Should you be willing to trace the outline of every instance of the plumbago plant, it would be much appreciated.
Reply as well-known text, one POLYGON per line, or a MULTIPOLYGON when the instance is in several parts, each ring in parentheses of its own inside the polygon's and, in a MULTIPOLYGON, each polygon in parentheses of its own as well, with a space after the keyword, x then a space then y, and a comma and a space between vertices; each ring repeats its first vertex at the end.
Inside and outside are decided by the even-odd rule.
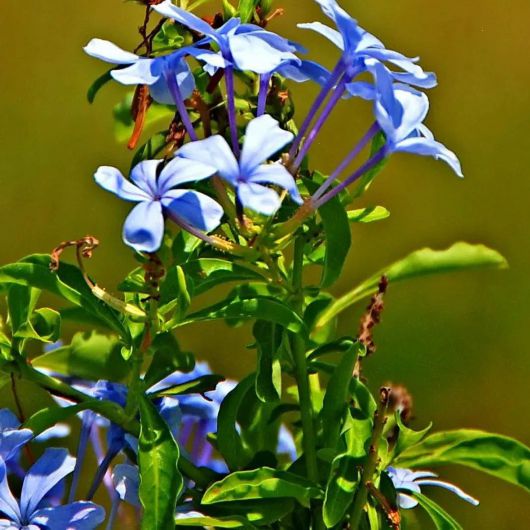
POLYGON ((125 51, 107 40, 93 39, 85 48, 87 54, 113 65, 88 91, 91 102, 100 88, 112 80, 133 88, 115 110, 117 132, 135 152, 128 178, 112 165, 98 168, 94 180, 102 188, 133 204, 123 227, 123 240, 134 252, 136 267, 119 285, 120 297, 109 294, 85 270, 98 241, 92 236, 62 243, 50 254, 36 254, 0 268, 0 285, 7 299, 7 317, 0 333, 1 383, 11 383, 17 411, 0 410, 0 528, 63 529, 125 528, 160 529, 187 528, 356 529, 404 528, 420 506, 439 530, 462 527, 428 496, 431 486, 443 487, 475 506, 479 502, 432 472, 438 465, 463 464, 530 490, 530 449, 507 437, 470 429, 431 433, 431 425, 417 432, 411 428, 411 397, 403 386, 387 385, 372 395, 362 375, 363 359, 375 351, 372 329, 379 322, 387 285, 419 276, 480 267, 504 268, 503 256, 483 246, 458 243, 445 250, 421 249, 388 266, 336 299, 327 291, 339 278, 349 251, 351 225, 380 221, 390 215, 384 207, 358 208, 354 206, 395 151, 442 159, 460 177, 460 162, 423 124, 430 103, 424 91, 436 85, 436 78, 410 58, 388 49, 332 0, 316 0, 328 21, 299 24, 300 28, 317 32, 337 46, 336 66, 330 71, 307 59, 304 48, 267 29, 281 9, 274 10, 271 1, 241 0, 237 7, 224 0, 221 12, 204 19, 192 13, 202 2, 144 1, 145 14, 136 51, 125 51), (195 323, 218 320, 234 326, 250 321, 249 348, 256 351, 256 370, 238 382, 227 380, 178 346, 180 330, 195 323), (311 167, 307 156, 338 101, 361 97, 373 110, 374 121, 330 176, 311 167), (48 448, 36 459, 34 442, 69 434, 64 422, 81 422, 75 458, 66 449, 48 448), (19 379, 47 391, 53 399, 25 418, 16 390, 19 379), (344 310, 371 297, 357 336, 337 336, 336 323, 344 310), (303 119, 295 115, 291 89, 300 82, 319 84, 318 95, 303 119), (38 305, 43 290, 66 301, 55 309, 38 305), (80 326, 73 338, 61 341, 61 320, 80 326), (75 265, 64 262, 63 251, 75 250, 75 265), (148 124, 164 127, 145 141, 148 124))

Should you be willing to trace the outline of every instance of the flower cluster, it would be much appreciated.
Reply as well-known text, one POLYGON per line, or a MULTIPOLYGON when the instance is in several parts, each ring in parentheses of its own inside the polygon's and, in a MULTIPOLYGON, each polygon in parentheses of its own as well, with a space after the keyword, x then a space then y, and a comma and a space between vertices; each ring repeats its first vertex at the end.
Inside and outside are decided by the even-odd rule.
MULTIPOLYGON (((463 173, 457 156, 436 140, 424 123, 430 106, 426 91, 436 86, 436 75, 420 67, 419 60, 390 49, 363 28, 334 0, 315 0, 331 25, 318 21, 298 25, 331 41, 338 50, 331 70, 310 59, 304 47, 269 30, 269 24, 282 10, 272 10, 271 0, 222 2, 222 13, 203 19, 191 12, 205 1, 142 0, 145 11, 139 47, 129 52, 106 40, 92 39, 85 48, 86 53, 113 65, 89 90, 90 101, 105 83, 114 80, 133 89, 116 109, 115 120, 132 134, 128 147, 136 149, 128 176, 112 165, 99 166, 93 178, 101 188, 133 204, 123 226, 123 241, 135 251, 136 266, 117 287, 123 295, 113 295, 93 280, 86 266, 99 242, 92 236, 62 242, 49 255, 34 255, 1 268, 0 289, 7 297, 7 319, 0 319, 0 383, 10 379, 20 417, 25 415, 16 389, 19 377, 45 390, 55 403, 20 421, 11 411, 0 410, 0 528, 38 530, 94 530, 106 519, 106 530, 119 527, 130 513, 141 514, 141 528, 197 527, 202 528, 401 528, 401 517, 419 504, 441 528, 458 528, 457 522, 422 492, 423 487, 440 486, 475 506, 479 502, 426 468, 451 462, 476 468, 528 488, 529 449, 511 439, 471 430, 429 434, 430 426, 419 433, 410 428, 412 398, 402 385, 384 386, 373 396, 362 377, 363 359, 375 352, 373 328, 380 323, 386 290, 393 281, 453 269, 507 265, 501 255, 485 247, 460 243, 444 251, 421 250, 390 266, 338 298, 327 290, 340 278, 351 244, 350 223, 379 221, 390 214, 384 207, 349 210, 394 153, 405 152, 442 160, 460 177, 463 173), (239 327, 241 335, 253 333, 247 349, 256 352, 256 367, 237 381, 213 373, 208 364, 181 348, 181 327, 218 320, 234 328, 251 320, 253 327, 239 327), (364 133, 328 175, 313 168, 310 156, 332 113, 351 104, 354 97, 373 111, 364 133), (372 299, 356 337, 337 337, 338 317, 345 309, 371 295, 372 299), (46 447, 35 459, 32 444, 70 435, 64 420, 81 422, 75 458, 65 449, 46 447), (314 83, 317 95, 299 124, 291 91, 294 83, 314 83), (58 310, 37 307, 43 290, 62 298, 69 305, 58 310), (62 319, 81 326, 71 341, 58 344, 62 319), (149 126, 164 120, 164 129, 136 148, 149 126), (78 267, 63 262, 62 253, 74 246, 78 267), (322 270, 320 282, 305 274, 306 268, 322 270), (47 344, 44 354, 35 356, 34 341, 47 344), (92 501, 101 497, 109 513, 92 501)), ((227 338, 217 331, 207 337, 213 348, 227 338)))
POLYGON ((191 141, 179 148, 166 160, 145 160, 133 168, 128 182, 116 168, 100 167, 95 176, 96 183, 123 199, 139 203, 128 217, 124 227, 124 242, 139 252, 154 252, 160 248, 164 231, 164 218, 169 218, 182 228, 210 242, 207 235, 235 217, 244 225, 243 211, 268 217, 275 216, 282 205, 284 194, 278 195, 275 188, 285 191, 296 204, 306 208, 297 181, 301 165, 335 106, 343 97, 359 97, 372 102, 375 122, 359 142, 316 191, 305 199, 311 211, 317 209, 395 152, 406 152, 438 158, 448 163, 458 176, 463 174, 455 154, 436 141, 424 123, 429 107, 428 96, 419 90, 436 86, 436 76, 422 69, 415 59, 384 47, 382 42, 362 28, 333 0, 317 0, 323 12, 335 24, 336 30, 319 22, 302 24, 298 27, 315 31, 333 42, 341 52, 334 69, 330 72, 317 63, 299 58, 305 51, 302 47, 257 25, 243 23, 234 17, 218 28, 167 0, 153 6, 153 10, 196 35, 195 42, 164 55, 141 57, 126 51, 107 41, 94 39, 84 48, 88 54, 119 66, 111 71, 112 77, 121 84, 147 86, 155 102, 176 105, 177 114, 191 141), (224 137, 222 127, 216 135, 209 132, 200 140, 186 102, 196 91, 195 77, 201 72, 193 72, 187 60, 191 57, 198 60, 207 76, 214 80, 224 76, 226 87, 224 97, 229 125, 229 144, 224 137), (296 134, 282 129, 276 117, 265 113, 274 77, 300 81, 312 80, 323 87, 296 134), (260 76, 259 95, 254 118, 247 125, 242 149, 239 140, 234 71, 260 76), (384 144, 355 171, 337 182, 353 161, 378 134, 384 135, 384 144), (213 179, 213 184, 202 189, 216 194, 217 201, 203 192, 181 188, 182 184, 190 185, 213 179), (372 82, 356 80, 363 74, 371 75, 372 82), (288 145, 289 153, 281 154, 288 145))

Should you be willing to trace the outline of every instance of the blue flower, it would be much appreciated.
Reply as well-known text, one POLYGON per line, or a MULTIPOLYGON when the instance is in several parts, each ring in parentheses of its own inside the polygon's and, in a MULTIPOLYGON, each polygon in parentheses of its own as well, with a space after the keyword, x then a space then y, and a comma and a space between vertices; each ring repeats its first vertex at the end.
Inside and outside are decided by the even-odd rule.
POLYGON ((263 164, 293 139, 292 133, 282 130, 279 126, 278 122, 268 115, 263 115, 253 120, 248 124, 240 160, 237 160, 225 139, 218 135, 184 145, 175 155, 180 158, 192 161, 201 167, 205 164, 213 165, 219 175, 236 189, 238 199, 241 205, 261 214, 268 215, 275 213, 280 206, 281 202, 277 192, 263 185, 270 184, 278 186, 288 191, 292 199, 299 204, 303 202, 293 177, 281 163, 263 164))
POLYGON ((15 499, 8 485, 6 467, 4 461, 0 458, 0 513, 6 518, 0 519, 0 528, 38 530, 93 530, 104 521, 105 514, 104 509, 90 502, 79 501, 62 506, 50 507, 46 505, 45 495, 75 468, 75 459, 69 455, 65 449, 47 449, 41 457, 29 470, 23 481, 21 492, 20 503, 15 499))
POLYGON ((14 413, 8 409, 0 409, 0 457, 9 469, 21 476, 21 469, 18 463, 20 454, 20 448, 28 442, 33 439, 38 442, 45 442, 56 437, 67 437, 70 433, 70 429, 68 425, 62 424, 58 424, 44 431, 38 436, 34 438, 33 432, 29 429, 21 428, 21 423, 14 413))
POLYGON ((462 499, 475 506, 479 505, 479 501, 467 494, 455 485, 436 479, 437 475, 428 471, 413 471, 408 469, 389 467, 385 470, 392 481, 395 488, 398 492, 398 503, 401 508, 406 509, 414 508, 418 505, 418 501, 408 493, 421 493, 420 487, 427 486, 435 486, 444 488, 454 493, 462 499))
POLYGON ((118 169, 106 166, 100 167, 97 171, 94 178, 100 186, 125 200, 139 203, 130 213, 124 224, 123 237, 125 243, 139 252, 154 252, 158 250, 162 241, 164 230, 164 214, 184 228, 191 227, 209 232, 215 229, 220 223, 223 211, 220 205, 205 194, 190 190, 172 189, 185 183, 194 182, 210 177, 216 170, 212 166, 177 158, 166 165, 158 176, 160 164, 159 160, 150 160, 141 162, 133 168, 130 176, 132 181, 126 180, 118 169))
POLYGON ((459 160, 456 155, 442 144, 434 140, 433 135, 423 123, 429 109, 429 100, 425 94, 401 83, 393 83, 387 77, 385 72, 379 69, 379 77, 387 78, 389 82, 386 87, 378 92, 375 103, 375 112, 378 124, 386 135, 387 141, 385 148, 388 152, 405 152, 425 156, 430 156, 442 160, 448 164, 458 176, 463 176, 459 160))
POLYGON ((145 58, 124 50, 109 41, 98 39, 92 39, 83 49, 89 55, 112 64, 128 67, 113 69, 110 74, 115 80, 124 85, 149 85, 150 93, 154 100, 162 104, 175 104, 174 97, 168 84, 168 77, 174 76, 183 99, 189 98, 195 87, 194 76, 185 60, 186 55, 191 55, 201 61, 207 62, 211 67, 220 67, 225 65, 224 61, 216 53, 206 50, 199 49, 191 46, 182 48, 169 55, 153 58, 145 58))
MULTIPOLYGON (((298 27, 315 31, 324 36, 343 51, 342 63, 345 68, 350 68, 350 71, 356 75, 366 70, 372 71, 375 65, 387 62, 401 70, 396 72, 385 66, 386 71, 397 81, 410 84, 424 88, 433 88, 436 84, 436 76, 430 72, 424 72, 422 68, 416 64, 419 58, 409 58, 398 52, 387 50, 382 42, 373 35, 358 26, 357 22, 334 0, 316 0, 325 15, 333 21, 338 29, 337 31, 319 22, 299 24, 298 27)), ((346 87, 352 95, 363 95, 357 92, 364 86, 354 83, 346 87)))
POLYGON ((8 409, 0 409, 0 459, 5 463, 18 460, 19 449, 33 438, 33 432, 28 429, 20 429, 20 422, 16 416, 8 409))
MULTIPOLYGON (((276 70, 281 64, 287 61, 301 62, 293 52, 300 50, 298 46, 278 35, 253 24, 241 24, 240 19, 231 19, 218 29, 214 29, 205 21, 193 14, 172 4, 170 0, 167 0, 157 5, 153 5, 153 9, 163 16, 172 19, 194 31, 204 34, 205 39, 199 42, 211 41, 218 45, 222 57, 237 69, 262 74, 269 73, 276 70)), ((214 70, 206 68, 211 74, 214 70)))

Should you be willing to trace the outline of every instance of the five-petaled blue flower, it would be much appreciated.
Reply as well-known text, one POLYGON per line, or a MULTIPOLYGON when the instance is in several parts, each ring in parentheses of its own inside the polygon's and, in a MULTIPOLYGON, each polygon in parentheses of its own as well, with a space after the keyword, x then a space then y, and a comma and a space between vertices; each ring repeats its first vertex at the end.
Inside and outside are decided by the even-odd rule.
POLYGON ((132 182, 126 179, 118 169, 104 165, 98 169, 94 178, 100 186, 125 200, 138 202, 125 221, 123 235, 124 242, 139 252, 154 252, 158 250, 162 242, 164 230, 164 213, 181 226, 195 228, 209 232, 215 229, 220 223, 223 211, 220 205, 205 194, 195 191, 174 188, 183 184, 203 180, 215 173, 215 168, 209 165, 177 158, 167 164, 158 175, 161 161, 157 160, 149 160, 141 162, 134 167, 130 175, 132 182))
POLYGON ((192 46, 184 47, 168 55, 154 58, 145 58, 124 50, 109 41, 98 39, 93 39, 85 46, 84 51, 89 55, 115 65, 126 66, 112 70, 111 75, 115 80, 124 85, 149 85, 150 93, 154 100, 163 104, 174 104, 174 97, 168 84, 168 76, 174 76, 183 99, 189 98, 195 87, 195 83, 193 75, 185 59, 186 55, 191 55, 200 61, 206 62, 211 68, 217 68, 225 65, 223 59, 216 53, 207 50, 196 48, 192 46))
MULTIPOLYGON (((358 26, 357 22, 334 0, 316 0, 325 15, 329 17, 334 22, 338 29, 337 31, 319 22, 299 24, 300 28, 314 30, 328 39, 343 51, 342 66, 351 70, 356 75, 366 70, 371 71, 375 65, 388 62, 402 71, 396 72, 384 66, 391 76, 397 81, 410 84, 424 88, 431 88, 436 85, 436 78, 434 74, 429 72, 424 72, 422 68, 416 64, 418 58, 409 58, 398 52, 386 49, 383 43, 373 35, 358 26)), ((367 84, 363 82, 349 84, 347 87, 350 94, 364 97, 364 90, 367 84)))
POLYGON ((293 139, 292 133, 282 130, 279 126, 278 122, 268 115, 263 115, 249 122, 246 131, 244 143, 239 161, 237 160, 225 139, 218 135, 184 145, 176 154, 177 158, 187 159, 202 167, 206 164, 213 166, 219 175, 236 189, 238 199, 241 205, 264 215, 271 215, 277 211, 281 203, 278 193, 263 184, 270 184, 278 186, 288 191, 292 199, 299 204, 303 202, 293 177, 281 163, 263 164, 293 139))
POLYGON ((105 512, 102 508, 90 502, 79 501, 62 506, 49 507, 46 502, 46 494, 72 471, 75 465, 75 458, 71 457, 65 449, 47 449, 44 453, 30 469, 25 477, 22 486, 19 503, 12 494, 8 484, 6 467, 4 461, 0 458, 0 518, 0 528, 12 530, 94 530, 105 519, 105 512))
POLYGON ((379 68, 378 77, 386 77, 388 82, 385 88, 379 90, 376 96, 375 111, 377 121, 387 138, 387 144, 385 148, 390 152, 405 152, 425 156, 430 156, 442 160, 448 164, 458 176, 463 176, 459 160, 456 155, 442 144, 434 140, 432 133, 423 123, 429 108, 429 100, 425 94, 407 85, 399 83, 392 83, 385 72, 379 68))
POLYGON ((467 494, 455 485, 437 479, 437 475, 429 471, 413 471, 408 469, 389 467, 385 470, 392 481, 395 488, 398 492, 398 503, 401 508, 406 509, 410 509, 418 506, 418 501, 409 493, 421 493, 420 487, 427 486, 435 486, 444 488, 454 493, 462 499, 475 506, 479 505, 479 501, 467 494))
MULTIPOLYGON (((167 0, 157 5, 153 5, 153 9, 165 17, 172 19, 194 31, 201 33, 206 38, 196 44, 200 44, 206 41, 212 41, 219 47, 220 53, 224 60, 237 69, 263 74, 273 72, 281 65, 288 61, 300 64, 300 59, 293 53, 301 48, 279 35, 252 24, 241 24, 240 20, 236 18, 229 19, 220 29, 214 29, 205 21, 193 14, 174 5, 170 0, 167 0)), ((207 67, 207 69, 211 74, 215 71, 207 67)), ((213 66, 212 62, 207 66, 213 66)))

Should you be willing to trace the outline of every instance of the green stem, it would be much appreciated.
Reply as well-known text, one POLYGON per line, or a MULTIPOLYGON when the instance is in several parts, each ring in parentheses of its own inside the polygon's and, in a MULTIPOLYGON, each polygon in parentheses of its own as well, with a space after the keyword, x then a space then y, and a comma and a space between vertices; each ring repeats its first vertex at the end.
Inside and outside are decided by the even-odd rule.
POLYGON ((390 396, 390 389, 383 387, 380 391, 380 400, 378 409, 375 413, 374 418, 374 424, 368 457, 363 469, 361 480, 352 507, 350 514, 350 530, 357 530, 360 524, 364 508, 368 500, 369 487, 377 468, 379 462, 378 451, 380 442, 387 419, 387 412, 390 396))
MULTIPOLYGON (((310 381, 307 368, 306 345, 302 337, 298 335, 291 335, 290 343, 295 364, 295 374, 298 390, 303 435, 302 444, 308 478, 317 485, 319 481, 316 447, 316 439, 310 381)), ((292 270, 292 282, 294 294, 292 301, 293 309, 302 317, 304 304, 303 293, 303 256, 305 240, 302 236, 295 240, 292 270)), ((314 505, 313 510, 313 526, 315 530, 324 528, 320 505, 314 505)))
MULTIPOLYGON (((16 363, 6 364, 4 368, 10 367, 9 373, 19 375, 24 379, 33 383, 40 387, 49 391, 57 395, 72 399, 76 403, 92 402, 94 398, 75 389, 63 382, 40 372, 27 363, 22 356, 16 355, 16 363)), ((138 420, 130 420, 124 409, 115 403, 108 401, 104 401, 105 407, 98 407, 97 413, 102 415, 112 422, 118 425, 133 436, 138 437, 140 432, 140 426, 138 420)), ((203 488, 207 487, 211 482, 209 475, 181 455, 178 463, 180 471, 187 477, 203 488)))

